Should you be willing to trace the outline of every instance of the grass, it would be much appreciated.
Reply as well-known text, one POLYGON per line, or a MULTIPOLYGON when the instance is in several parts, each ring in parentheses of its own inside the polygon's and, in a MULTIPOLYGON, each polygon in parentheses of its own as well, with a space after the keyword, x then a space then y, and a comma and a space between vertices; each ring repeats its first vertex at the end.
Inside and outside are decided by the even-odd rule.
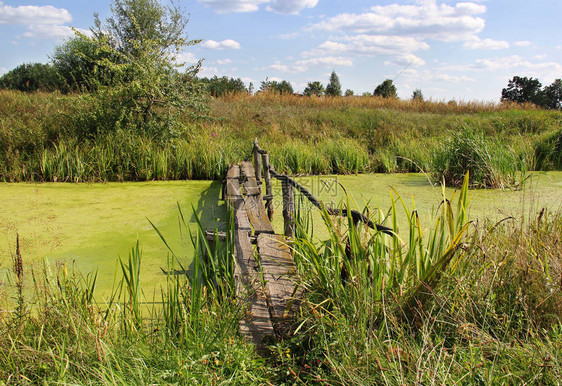
POLYGON ((521 187, 525 179, 525 173, 529 163, 526 159, 520 159, 513 149, 508 147, 496 138, 487 138, 483 133, 465 127, 455 134, 444 144, 442 148, 435 156, 433 161, 434 179, 441 179, 454 186, 459 186, 465 174, 468 170, 471 177, 470 183, 472 187, 501 189, 521 187))
MULTIPOLYGON (((256 137, 270 150, 277 169, 296 174, 321 174, 375 172, 441 172, 434 162, 435 155, 442 150, 442 144, 454 141, 455 133, 461 130, 480 133, 487 141, 491 138, 510 149, 522 169, 529 170, 545 170, 560 169, 556 141, 562 119, 562 113, 506 104, 428 101, 418 102, 359 97, 311 98, 265 94, 228 96, 212 101, 210 119, 197 121, 187 114, 177 122, 174 137, 167 141, 125 127, 114 132, 93 134, 85 129, 92 106, 86 95, 64 95, 53 93, 27 94, 0 90, 0 179, 7 181, 135 181, 189 179, 220 179, 230 163, 250 158, 252 140, 256 137)), ((471 165, 461 165, 464 171, 471 169, 471 165)))
POLYGON ((128 258, 122 260, 118 287, 105 302, 96 302, 97 275, 83 276, 63 265, 31 271, 23 255, 23 285, 33 289, 33 296, 23 299, 23 312, 13 313, 6 303, 11 294, 1 287, 0 330, 0 380, 6 384, 39 383, 279 384, 310 383, 342 384, 517 383, 556 384, 562 375, 562 308, 562 270, 562 213, 544 209, 526 219, 508 219, 495 223, 467 223, 466 214, 468 199, 466 186, 453 197, 444 197, 429 229, 418 219, 414 205, 410 208, 394 193, 390 213, 363 211, 375 220, 395 228, 401 216, 409 226, 396 235, 384 235, 323 213, 324 225, 331 231, 323 243, 311 239, 305 210, 299 213, 295 254, 306 293, 291 336, 270 346, 270 354, 262 357, 238 335, 238 319, 245 309, 232 295, 232 237, 213 246, 203 239, 201 226, 193 235, 195 266, 190 276, 174 256, 182 253, 170 245, 169 275, 160 298, 142 292, 142 248, 134 247, 128 258))

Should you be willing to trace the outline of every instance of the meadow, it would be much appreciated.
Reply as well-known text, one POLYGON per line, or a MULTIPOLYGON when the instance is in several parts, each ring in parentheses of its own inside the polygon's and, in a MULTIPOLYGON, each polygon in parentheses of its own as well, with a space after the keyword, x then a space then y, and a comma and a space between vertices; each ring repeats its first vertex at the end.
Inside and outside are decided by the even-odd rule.
MULTIPOLYGON (((186 119, 169 142, 127 130, 94 134, 84 126, 90 100, 84 95, 1 92, 0 101, 0 177, 9 182, 38 182, 42 184, 5 184, 0 191, 13 206, 4 208, 3 223, 25 227, 35 220, 43 233, 57 219, 73 219, 65 236, 79 231, 84 245, 97 255, 98 245, 110 233, 131 246, 115 261, 115 282, 108 296, 96 296, 107 287, 101 272, 86 272, 63 262, 34 266, 27 262, 25 236, 19 249, 9 245, 10 259, 2 262, 8 281, 0 286, 0 381, 6 384, 36 383, 183 384, 521 384, 556 384, 562 376, 562 229, 560 157, 562 113, 525 106, 454 102, 416 102, 367 98, 307 98, 275 95, 233 96, 212 100, 210 117, 197 121, 186 119), (258 137, 277 170, 297 175, 327 202, 353 206, 397 231, 391 237, 301 206, 296 219, 298 232, 293 249, 305 295, 291 335, 272 343, 265 355, 259 355, 238 333, 238 320, 244 312, 244 304, 233 296, 231 237, 208 252, 201 232, 218 219, 230 235, 228 213, 207 209, 217 204, 218 187, 209 181, 150 183, 138 181, 189 179, 220 179, 229 163, 250 158, 252 138, 258 137), (159 276, 162 292, 157 292, 142 278, 155 268, 143 247, 151 231, 148 216, 180 258, 171 258, 163 241, 158 239, 168 270, 178 274, 159 276), (109 227, 102 217, 129 205, 118 228, 134 229, 126 236, 109 227), (80 209, 94 226, 91 232, 71 214, 80 209), (25 188, 39 206, 27 211, 25 188), (187 254, 193 254, 189 272, 183 269, 187 254), (108 204, 91 204, 93 196, 108 204), (80 202, 80 191, 90 197, 80 202), (335 174, 314 178, 309 174, 335 174), (438 185, 445 178, 448 188, 438 185), (403 173, 383 175, 368 172, 403 173)), ((49 236, 36 235, 34 246, 49 247, 49 236)))
POLYGON ((471 171, 472 185, 482 187, 516 187, 521 181, 521 173, 534 170, 558 170, 562 167, 561 148, 561 129, 562 113, 518 105, 451 102, 424 102, 391 100, 373 97, 311 98, 261 93, 255 96, 234 95, 212 100, 210 114, 206 119, 194 120, 188 115, 181 119, 171 139, 163 141, 148 134, 125 128, 107 133, 97 131, 96 121, 91 117, 93 100, 87 95, 63 95, 55 93, 27 94, 9 91, 0 91, 0 179, 11 182, 28 181, 59 181, 76 182, 173 180, 180 179, 220 179, 230 163, 250 158, 252 140, 257 137, 268 150, 276 170, 293 174, 351 174, 365 172, 395 173, 424 171, 432 175, 437 183, 443 175, 450 185, 460 185, 465 169, 471 171))

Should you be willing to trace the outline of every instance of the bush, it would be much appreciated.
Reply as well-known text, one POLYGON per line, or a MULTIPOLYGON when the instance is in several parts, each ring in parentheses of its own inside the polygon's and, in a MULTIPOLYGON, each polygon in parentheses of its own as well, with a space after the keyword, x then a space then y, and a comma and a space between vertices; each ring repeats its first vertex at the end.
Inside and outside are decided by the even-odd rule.
POLYGON ((499 140, 486 137, 481 131, 471 129, 463 126, 459 131, 455 132, 435 155, 433 161, 433 174, 437 181, 444 179, 448 185, 460 186, 467 171, 470 172, 470 186, 480 188, 513 188, 520 185, 520 178, 519 173, 525 166, 512 149, 502 144, 499 140))
POLYGON ((562 130, 550 134, 536 146, 535 152, 536 168, 539 170, 558 170, 562 169, 562 130))
POLYGON ((5 89, 22 91, 26 92, 43 91, 54 91, 62 88, 62 80, 58 75, 56 69, 48 64, 36 63, 31 63, 27 64, 23 64, 17 67, 0 77, 0 88, 5 89))

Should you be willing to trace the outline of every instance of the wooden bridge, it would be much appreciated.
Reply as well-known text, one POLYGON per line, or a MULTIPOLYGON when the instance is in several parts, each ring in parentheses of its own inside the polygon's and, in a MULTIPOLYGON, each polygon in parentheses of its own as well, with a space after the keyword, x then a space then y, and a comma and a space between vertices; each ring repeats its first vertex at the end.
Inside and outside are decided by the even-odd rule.
POLYGON ((226 176, 223 194, 228 206, 234 210, 235 242, 235 274, 238 298, 247 300, 247 312, 240 322, 241 332, 260 349, 264 347, 269 337, 283 337, 289 332, 292 317, 299 304, 302 290, 298 285, 299 280, 290 245, 295 232, 294 213, 294 187, 301 192, 314 206, 321 207, 334 215, 351 216, 356 224, 360 221, 375 229, 386 233, 391 232, 390 228, 374 224, 362 214, 354 210, 327 208, 305 188, 286 175, 278 174, 270 164, 267 152, 261 149, 256 139, 254 143, 253 154, 254 162, 247 161, 230 167, 226 176), (283 235, 275 234, 271 222, 273 211, 272 177, 282 181, 284 231, 283 235))
POLYGON ((238 287, 237 292, 239 298, 247 299, 247 312, 240 324, 241 332, 259 347, 263 347, 266 337, 282 336, 286 333, 291 316, 297 305, 300 292, 297 285, 298 281, 296 269, 291 251, 288 245, 294 225, 292 217, 292 194, 284 194, 284 206, 283 210, 286 220, 286 235, 275 235, 271 222, 273 197, 268 153, 260 150, 256 140, 254 148, 255 167, 251 162, 244 162, 230 167, 226 175, 225 196, 228 206, 234 210, 235 241, 235 275, 238 287), (261 190, 265 184, 265 196, 261 190))

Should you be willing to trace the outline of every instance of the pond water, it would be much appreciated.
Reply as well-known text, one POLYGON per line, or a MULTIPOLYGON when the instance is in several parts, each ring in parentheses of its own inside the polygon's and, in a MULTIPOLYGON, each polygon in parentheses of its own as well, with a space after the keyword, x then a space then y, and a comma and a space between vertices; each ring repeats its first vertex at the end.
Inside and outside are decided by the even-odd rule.
POLYGON ((86 184, 45 183, 41 184, 0 184, 0 280, 6 280, 6 272, 11 271, 12 257, 15 253, 16 233, 20 236, 20 250, 26 268, 37 268, 44 257, 52 265, 63 261, 80 272, 98 271, 98 292, 108 293, 112 286, 118 257, 126 258, 138 239, 142 250, 142 269, 141 279, 143 283, 164 283, 165 277, 160 268, 167 266, 168 250, 150 223, 151 222, 162 232, 170 246, 187 267, 191 261, 193 248, 188 234, 179 232, 179 204, 188 223, 195 230, 195 222, 192 205, 207 229, 214 229, 215 224, 223 224, 226 211, 224 203, 218 201, 221 186, 220 182, 202 181, 173 181, 169 182, 86 184))
MULTIPOLYGON (((0 184, 0 281, 6 281, 7 274, 11 269, 15 246, 16 232, 20 238, 20 248, 26 268, 38 267, 44 257, 52 264, 63 262, 83 273, 98 271, 98 293, 108 294, 113 284, 118 257, 126 258, 131 249, 139 239, 143 253, 141 280, 147 297, 152 298, 151 292, 164 282, 165 277, 160 268, 167 265, 168 250, 150 224, 149 220, 163 233, 169 244, 187 267, 194 252, 188 235, 179 231, 179 205, 192 230, 196 228, 192 206, 201 218, 205 229, 224 228, 225 204, 219 200, 220 182, 202 181, 172 181, 168 182, 88 184, 0 184)), ((386 212, 390 208, 392 188, 399 193, 410 208, 413 196, 424 227, 429 227, 442 193, 441 187, 431 185, 423 174, 373 174, 341 176, 304 177, 297 179, 323 201, 337 205, 347 194, 359 210, 366 204, 386 212)), ((508 216, 524 219, 535 215, 543 206, 557 211, 562 208, 562 172, 533 173, 523 191, 472 190, 469 213, 472 219, 497 221, 508 216)), ((282 231, 282 203, 280 183, 274 182, 275 209, 274 226, 278 233, 282 231)), ((318 211, 312 210, 314 221, 320 221, 318 211)), ((447 197, 451 196, 454 190, 447 188, 447 197)), ((405 215, 398 226, 405 226, 405 215)))

